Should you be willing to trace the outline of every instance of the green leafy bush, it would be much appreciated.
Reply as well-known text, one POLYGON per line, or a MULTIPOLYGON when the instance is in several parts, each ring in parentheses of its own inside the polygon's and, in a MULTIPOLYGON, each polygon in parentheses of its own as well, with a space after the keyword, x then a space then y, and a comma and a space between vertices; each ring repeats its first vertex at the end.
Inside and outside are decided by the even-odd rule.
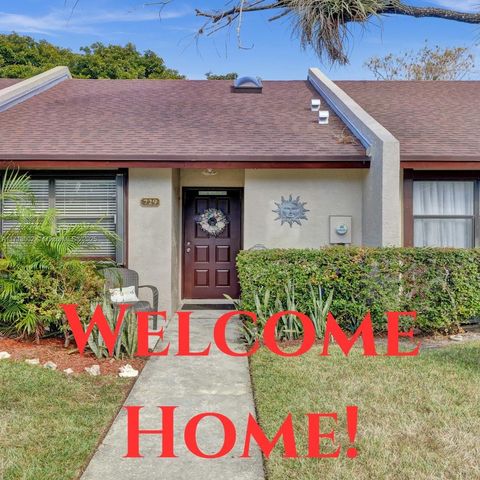
POLYGON ((0 271, 0 330, 7 334, 26 337, 33 336, 37 340, 46 333, 62 333, 67 337, 67 325, 64 319, 64 312, 59 305, 67 303, 78 304, 79 313, 82 318, 88 316, 90 312, 90 302, 99 298, 103 287, 103 280, 97 272, 96 265, 92 262, 83 262, 71 259, 39 269, 33 264, 20 265, 5 261, 0 271))
MULTIPOLYGON (((416 326, 425 332, 449 332, 457 330, 459 325, 469 321, 480 314, 480 250, 392 248, 357 248, 330 247, 317 250, 301 249, 253 251, 242 251, 237 258, 237 263, 242 292, 242 309, 256 311, 255 297, 260 298, 269 290, 269 307, 263 307, 273 311, 275 307, 275 298, 279 298, 282 303, 286 301, 285 286, 290 281, 294 284, 297 309, 304 313, 312 312, 314 308, 310 289, 320 286, 327 292, 334 291, 330 310, 343 328, 353 331, 357 328, 365 313, 370 310, 377 332, 385 331, 386 324, 385 311, 417 311, 416 326)), ((404 328, 410 327, 410 323, 405 323, 404 328)))

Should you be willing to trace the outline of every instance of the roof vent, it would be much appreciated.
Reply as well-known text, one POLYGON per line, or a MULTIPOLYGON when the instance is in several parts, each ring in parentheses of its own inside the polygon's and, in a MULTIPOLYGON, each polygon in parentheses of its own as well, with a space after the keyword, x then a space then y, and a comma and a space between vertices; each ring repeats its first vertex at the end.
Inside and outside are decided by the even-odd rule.
POLYGON ((263 85, 262 81, 260 77, 245 76, 235 79, 232 89, 234 92, 253 93, 262 93, 263 85))
POLYGON ((328 124, 329 122, 329 111, 319 111, 318 114, 318 123, 321 124, 328 124))
POLYGON ((320 111, 321 104, 321 100, 319 99, 312 99, 311 102, 311 110, 312 112, 316 112, 320 111))

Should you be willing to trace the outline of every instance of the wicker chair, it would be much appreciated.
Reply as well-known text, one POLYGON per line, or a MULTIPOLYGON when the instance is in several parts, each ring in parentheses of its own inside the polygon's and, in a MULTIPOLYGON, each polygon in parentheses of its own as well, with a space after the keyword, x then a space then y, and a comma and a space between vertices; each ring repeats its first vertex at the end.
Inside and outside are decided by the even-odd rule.
MULTIPOLYGON (((139 311, 148 312, 154 312, 158 311, 159 292, 155 286, 149 285, 139 285, 139 275, 136 271, 125 268, 108 268, 103 270, 107 288, 111 289, 116 288, 122 288, 131 286, 135 286, 135 292, 138 298, 140 288, 141 289, 148 288, 152 294, 152 303, 145 301, 141 301, 133 303, 133 308, 135 312, 139 311)), ((157 330, 157 315, 154 316, 153 328, 157 330)))

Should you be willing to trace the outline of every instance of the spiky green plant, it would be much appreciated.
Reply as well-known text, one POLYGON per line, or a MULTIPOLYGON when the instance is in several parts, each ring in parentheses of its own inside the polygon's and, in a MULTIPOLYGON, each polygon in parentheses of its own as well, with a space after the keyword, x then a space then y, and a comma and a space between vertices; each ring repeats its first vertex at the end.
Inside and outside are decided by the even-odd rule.
POLYGON ((325 300, 322 288, 319 285, 316 289, 310 284, 310 296, 312 300, 312 308, 309 315, 315 327, 316 337, 320 339, 324 337, 327 317, 333 300, 333 289, 329 294, 325 300))
MULTIPOLYGON (((251 345, 262 336, 267 321, 273 314, 284 311, 290 311, 294 312, 298 311, 296 302, 295 285, 290 279, 285 286, 285 300, 282 301, 278 295, 273 302, 274 307, 272 310, 271 294, 269 289, 265 290, 263 296, 258 293, 254 295, 255 307, 255 312, 257 316, 257 324, 253 323, 250 318, 245 318, 242 327, 242 334, 247 345, 251 345)), ((333 291, 330 292, 325 300, 323 291, 321 287, 315 288, 311 286, 310 291, 311 303, 314 307, 308 312, 300 312, 307 313, 315 329, 316 338, 321 339, 324 337, 326 321, 333 299, 333 291)), ((282 341, 289 341, 301 338, 304 332, 303 324, 295 314, 287 314, 280 317, 276 325, 275 334, 275 339, 282 341)), ((239 310, 244 310, 240 302, 235 302, 235 308, 239 310)))
MULTIPOLYGON (((137 350, 138 336, 136 316, 130 308, 125 314, 114 349, 113 357, 117 359, 126 357, 133 358, 137 350)), ((119 313, 119 309, 110 301, 110 297, 105 290, 101 303, 92 302, 91 307, 92 315, 98 304, 100 304, 104 315, 111 330, 114 332, 119 313)), ((104 340, 97 326, 95 326, 92 331, 88 339, 88 345, 93 354, 99 359, 106 358, 110 356, 104 340)), ((85 321, 84 325, 85 331, 88 325, 85 321)))

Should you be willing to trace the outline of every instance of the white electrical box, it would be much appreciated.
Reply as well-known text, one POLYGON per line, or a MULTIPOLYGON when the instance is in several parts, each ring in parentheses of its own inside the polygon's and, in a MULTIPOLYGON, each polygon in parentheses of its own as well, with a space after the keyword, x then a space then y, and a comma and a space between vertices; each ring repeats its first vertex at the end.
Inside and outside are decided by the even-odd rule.
POLYGON ((352 244, 352 216, 329 216, 330 224, 330 244, 352 244))

